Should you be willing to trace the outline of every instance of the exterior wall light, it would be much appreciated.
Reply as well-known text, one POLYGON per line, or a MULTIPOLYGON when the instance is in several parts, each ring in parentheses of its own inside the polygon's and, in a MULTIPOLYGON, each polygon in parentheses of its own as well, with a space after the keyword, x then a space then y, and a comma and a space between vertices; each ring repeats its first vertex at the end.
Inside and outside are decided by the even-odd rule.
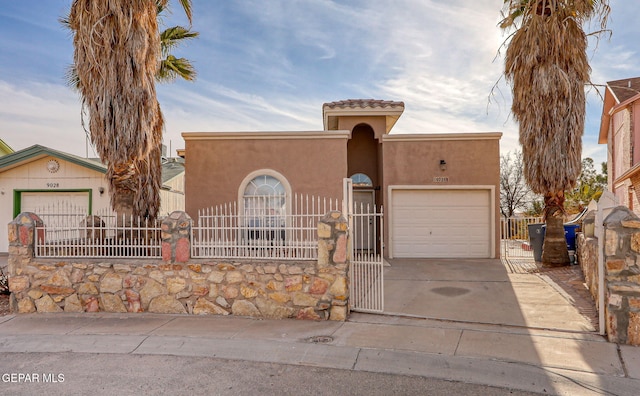
POLYGON ((100 195, 102 196, 105 190, 104 187, 99 187, 99 189, 98 190, 100 195))
POLYGON ((440 162, 439 166, 442 171, 445 171, 447 168, 447 164, 445 160, 440 160, 440 162))

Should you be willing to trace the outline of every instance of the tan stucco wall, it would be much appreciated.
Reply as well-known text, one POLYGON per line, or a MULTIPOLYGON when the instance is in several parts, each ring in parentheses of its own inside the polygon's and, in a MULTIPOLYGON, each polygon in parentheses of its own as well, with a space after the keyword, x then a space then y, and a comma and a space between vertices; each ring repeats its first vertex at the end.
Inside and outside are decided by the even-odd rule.
MULTIPOLYGON (((494 186, 495 238, 495 257, 499 257, 500 250, 499 225, 499 182, 500 168, 499 133, 480 134, 414 135, 388 135, 383 138, 383 165, 384 179, 382 190, 385 202, 389 202, 388 191, 389 186, 413 185, 418 186, 437 186, 441 188, 448 186, 494 186), (445 160, 448 168, 444 171, 440 170, 440 160, 445 160), (448 178, 447 182, 438 182, 434 180, 435 176, 448 178)), ((385 240, 389 240, 388 230, 385 234, 385 240)))
MULTIPOLYGON (((186 154, 186 176, 185 180, 186 200, 186 211, 195 218, 199 209, 227 203, 238 202, 238 192, 241 185, 249 174, 262 169, 274 170, 284 176, 290 185, 292 192, 334 198, 342 198, 342 179, 348 176, 347 151, 348 131, 326 131, 311 133, 273 133, 184 133, 186 154)), ((493 188, 495 222, 494 255, 499 258, 499 145, 500 133, 481 134, 411 135, 384 135, 381 140, 379 180, 381 189, 376 194, 378 204, 389 202, 388 187, 401 185, 422 186, 488 186, 493 188), (447 171, 441 171, 439 165, 442 158, 447 162, 447 171), (448 182, 434 182, 434 177, 447 176, 448 182)), ((385 229, 385 240, 389 240, 388 229, 385 229)), ((359 118, 355 124, 359 124, 363 121, 359 118)))
POLYGON ((352 117, 340 117, 338 123, 338 129, 352 131, 354 127, 360 124, 364 124, 369 125, 373 129, 376 139, 380 139, 383 134, 384 136, 386 129, 386 116, 354 116, 352 117))
POLYGON ((241 183, 250 173, 263 169, 269 169, 284 175, 291 187, 292 193, 309 194, 316 196, 337 199, 342 197, 342 181, 347 175, 347 140, 350 134, 346 131, 324 131, 326 132, 265 133, 184 133, 186 154, 185 163, 186 212, 195 219, 198 210, 216 205, 238 201, 238 193, 241 183))

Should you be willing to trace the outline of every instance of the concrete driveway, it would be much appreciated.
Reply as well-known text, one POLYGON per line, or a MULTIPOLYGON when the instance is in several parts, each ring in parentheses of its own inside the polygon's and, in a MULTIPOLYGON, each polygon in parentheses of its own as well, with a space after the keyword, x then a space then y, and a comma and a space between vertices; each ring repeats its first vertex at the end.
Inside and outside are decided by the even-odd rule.
MULTIPOLYGON (((595 332, 597 328, 594 318, 586 314, 594 311, 584 307, 594 303, 578 296, 570 287, 554 279, 553 272, 525 273, 513 273, 498 259, 391 259, 389 267, 385 267, 385 313, 420 317, 450 321, 582 332, 595 332)), ((580 271, 578 267, 565 267, 554 271, 580 271)))

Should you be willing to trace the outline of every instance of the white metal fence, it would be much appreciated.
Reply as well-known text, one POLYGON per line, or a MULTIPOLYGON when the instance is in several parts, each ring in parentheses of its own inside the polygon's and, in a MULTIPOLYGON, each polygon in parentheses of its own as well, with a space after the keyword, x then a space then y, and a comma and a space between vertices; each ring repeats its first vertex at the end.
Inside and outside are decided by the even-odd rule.
MULTIPOLYGON (((191 257, 200 258, 306 260, 316 260, 318 252, 317 221, 330 211, 345 209, 338 200, 304 195, 284 196, 274 195, 245 198, 240 205, 233 203, 201 210, 192 225, 191 242, 191 257)), ((43 225, 36 228, 35 253, 37 257, 72 257, 95 258, 112 257, 157 258, 162 257, 160 220, 151 223, 147 219, 118 217, 110 210, 87 216, 87 208, 64 204, 35 209, 35 213, 43 220, 43 225)), ((364 291, 354 296, 355 301, 365 301, 368 296, 382 296, 381 291, 371 294, 374 286, 373 280, 382 281, 382 213, 377 213, 374 208, 359 206, 351 214, 350 218, 353 273, 358 275, 364 291)), ((376 301, 371 309, 377 310, 381 303, 376 301)))
POLYGON ((542 217, 518 217, 504 218, 501 218, 501 241, 502 257, 507 258, 511 257, 520 258, 529 258, 533 259, 533 248, 530 243, 529 232, 529 225, 542 223, 542 217))
POLYGON ((245 197, 240 205, 233 203, 200 210, 192 228, 192 258, 228 258, 232 259, 247 258, 270 258, 284 260, 317 260, 317 221, 330 211, 340 209, 338 200, 321 198, 307 195, 295 195, 290 198, 284 195, 267 196, 245 197))
POLYGON ((350 263, 350 299, 351 309, 355 311, 381 313, 384 309, 384 281, 383 270, 384 266, 383 253, 383 216, 382 209, 378 212, 375 207, 360 205, 355 205, 350 216, 350 227, 352 231, 352 259, 350 263))
POLYGON ((43 220, 43 226, 36 227, 35 253, 37 257, 70 257, 99 258, 106 257, 161 258, 160 220, 151 222, 144 218, 117 216, 113 213, 105 211, 94 215, 87 215, 87 208, 74 206, 66 204, 36 208, 35 213, 43 220))

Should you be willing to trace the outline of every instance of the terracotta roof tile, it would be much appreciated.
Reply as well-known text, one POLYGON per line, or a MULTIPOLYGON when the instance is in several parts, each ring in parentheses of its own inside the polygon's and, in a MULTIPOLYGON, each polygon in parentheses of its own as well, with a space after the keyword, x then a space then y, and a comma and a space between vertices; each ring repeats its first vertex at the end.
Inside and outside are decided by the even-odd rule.
POLYGON ((607 83, 608 87, 612 90, 616 97, 619 103, 625 102, 627 100, 639 94, 640 94, 640 76, 635 78, 630 78, 619 80, 611 81, 607 83))
POLYGON ((371 108, 404 107, 404 102, 392 101, 379 100, 371 99, 347 99, 349 100, 333 101, 335 102, 324 103, 323 108, 327 107, 332 109, 337 108, 371 108))

